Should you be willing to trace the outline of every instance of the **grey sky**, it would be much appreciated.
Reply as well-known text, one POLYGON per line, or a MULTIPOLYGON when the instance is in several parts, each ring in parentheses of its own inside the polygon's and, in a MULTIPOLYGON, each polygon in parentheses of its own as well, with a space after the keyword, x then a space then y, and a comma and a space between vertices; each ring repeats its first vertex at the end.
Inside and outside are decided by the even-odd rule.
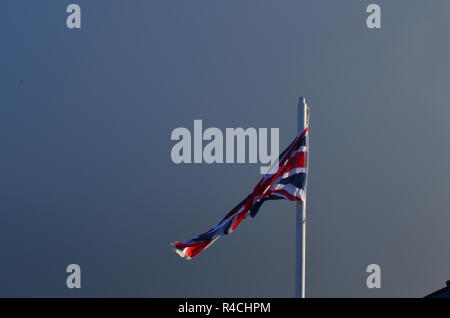
POLYGON ((259 165, 176 165, 172 163, 170 133, 177 126, 192 128, 194 119, 202 119, 205 127, 280 127, 281 149, 289 143, 296 130, 296 101, 301 94, 307 97, 312 110, 311 151, 308 202, 307 296, 315 297, 421 297, 441 287, 450 276, 450 256, 448 249, 450 190, 449 106, 450 6, 449 1, 296 1, 252 0, 211 1, 77 0, 82 9, 82 30, 68 30, 65 25, 67 1, 32 1, 16 0, 3 2, 0 19, 0 225, 1 273, 0 296, 103 296, 176 297, 256 296, 287 297, 293 296, 295 207, 292 202, 267 202, 254 220, 244 222, 236 232, 222 239, 195 260, 186 263, 170 250, 170 241, 184 240, 213 226, 250 191, 259 178, 259 165), (367 30, 365 7, 372 2, 382 5, 382 30, 367 30), (373 262, 382 268, 382 289, 367 290, 365 267, 373 262), (71 263, 81 264, 82 289, 67 290, 65 267, 71 263))

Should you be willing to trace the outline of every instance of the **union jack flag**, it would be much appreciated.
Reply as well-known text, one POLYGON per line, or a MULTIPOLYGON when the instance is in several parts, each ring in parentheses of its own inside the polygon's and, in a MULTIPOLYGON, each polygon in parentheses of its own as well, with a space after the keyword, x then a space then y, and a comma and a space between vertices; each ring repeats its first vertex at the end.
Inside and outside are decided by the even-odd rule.
POLYGON ((286 150, 282 152, 277 163, 278 167, 274 173, 265 175, 246 198, 230 211, 219 224, 207 232, 199 235, 191 240, 184 242, 176 242, 173 244, 177 253, 182 257, 189 259, 194 258, 216 241, 221 236, 231 233, 242 221, 248 217, 254 217, 263 203, 268 200, 286 199, 292 201, 299 201, 304 202, 306 194, 307 168, 308 148, 308 127, 300 135, 296 137, 286 150))

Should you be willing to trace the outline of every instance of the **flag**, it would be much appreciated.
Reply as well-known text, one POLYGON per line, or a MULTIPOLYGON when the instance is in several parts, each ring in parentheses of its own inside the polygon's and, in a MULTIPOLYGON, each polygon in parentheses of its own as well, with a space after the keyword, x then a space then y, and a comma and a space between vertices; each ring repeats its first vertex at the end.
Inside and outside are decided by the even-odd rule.
POLYGON ((307 170, 308 146, 308 127, 300 135, 296 137, 286 150, 281 153, 278 161, 274 164, 279 166, 274 173, 265 175, 246 198, 230 211, 222 220, 219 224, 210 230, 186 242, 176 242, 173 244, 177 253, 182 257, 189 259, 194 258, 216 241, 221 236, 231 233, 242 221, 248 217, 253 218, 257 213, 262 204, 267 200, 286 199, 292 201, 299 201, 304 202, 305 198, 307 170))

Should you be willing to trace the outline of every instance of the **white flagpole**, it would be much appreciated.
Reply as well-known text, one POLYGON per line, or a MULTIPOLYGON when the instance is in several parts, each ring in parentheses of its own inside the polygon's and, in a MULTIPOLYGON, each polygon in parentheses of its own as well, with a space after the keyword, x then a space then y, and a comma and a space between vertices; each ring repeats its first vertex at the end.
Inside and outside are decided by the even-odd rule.
MULTIPOLYGON (((296 259, 295 296, 298 298, 305 298, 305 282, 306 248, 306 183, 305 185, 305 191, 304 202, 297 202, 296 207, 296 259)), ((298 103, 298 134, 301 134, 309 124, 309 109, 306 102, 306 100, 301 96, 298 103)), ((307 149, 308 155, 309 153, 309 149, 307 149)), ((309 164, 308 159, 306 164, 309 164)))

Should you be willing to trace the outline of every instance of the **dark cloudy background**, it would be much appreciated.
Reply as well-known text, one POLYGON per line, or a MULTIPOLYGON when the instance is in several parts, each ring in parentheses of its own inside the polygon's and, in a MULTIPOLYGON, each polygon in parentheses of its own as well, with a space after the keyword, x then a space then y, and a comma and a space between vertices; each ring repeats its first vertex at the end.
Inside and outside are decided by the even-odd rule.
POLYGON ((245 221, 235 233, 221 240, 194 261, 186 262, 171 251, 169 244, 208 230, 250 191, 259 178, 259 165, 175 165, 170 161, 170 132, 180 126, 192 129, 194 119, 202 119, 205 127, 280 127, 280 147, 287 146, 296 131, 296 102, 300 95, 307 96, 312 110, 311 156, 308 209, 307 295, 313 297, 421 297, 441 287, 450 276, 449 229, 450 221, 450 104, 450 41, 450 3, 446 1, 374 1, 382 6, 382 30, 368 30, 365 23, 369 1, 304 1, 246 0, 214 1, 76 0, 82 9, 82 30, 67 30, 65 8, 71 1, 39 1, 7 0, 0 7, 0 296, 83 297, 125 296, 154 297, 292 297, 294 292, 295 210, 293 202, 268 202, 255 220, 245 221), (82 270, 82 289, 70 290, 65 286, 67 264, 78 263, 82 270), (370 290, 365 286, 367 264, 378 263, 382 270, 382 289, 370 290))

